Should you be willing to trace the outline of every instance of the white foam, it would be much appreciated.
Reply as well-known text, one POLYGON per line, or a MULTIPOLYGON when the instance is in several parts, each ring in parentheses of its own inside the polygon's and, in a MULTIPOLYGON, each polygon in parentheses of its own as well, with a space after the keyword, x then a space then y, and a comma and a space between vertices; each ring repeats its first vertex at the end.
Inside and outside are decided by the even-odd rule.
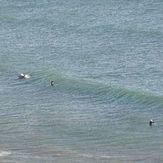
POLYGON ((4 157, 10 155, 12 153, 8 151, 0 151, 0 157, 4 157))
POLYGON ((31 77, 29 76, 31 75, 25 74, 24 77, 25 78, 27 79, 31 77))
POLYGON ((93 158, 94 156, 91 154, 80 154, 80 156, 89 158, 93 158))
POLYGON ((118 158, 123 158, 127 156, 115 156, 107 155, 103 155, 105 156, 101 156, 99 157, 105 159, 118 158))

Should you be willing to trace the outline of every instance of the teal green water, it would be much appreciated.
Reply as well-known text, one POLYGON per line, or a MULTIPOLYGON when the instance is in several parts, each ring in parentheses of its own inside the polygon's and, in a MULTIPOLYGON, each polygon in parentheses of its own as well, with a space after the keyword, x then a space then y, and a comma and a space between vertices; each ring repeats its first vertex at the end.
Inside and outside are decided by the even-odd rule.
POLYGON ((84 1, 78 0, 27 0, 8 0, 4 1, 0 1, 0 162, 17 163, 50 163, 54 162, 61 163, 132 163, 163 163, 163 145, 162 141, 163 133, 163 56, 163 23, 162 19, 163 11, 163 2, 160 0, 134 1, 122 0, 93 0, 84 1), (25 80, 17 79, 20 73, 28 73, 32 78, 25 80), (148 123, 152 118, 155 122, 151 128, 148 123), (50 80, 54 80, 54 86, 50 86, 50 80))

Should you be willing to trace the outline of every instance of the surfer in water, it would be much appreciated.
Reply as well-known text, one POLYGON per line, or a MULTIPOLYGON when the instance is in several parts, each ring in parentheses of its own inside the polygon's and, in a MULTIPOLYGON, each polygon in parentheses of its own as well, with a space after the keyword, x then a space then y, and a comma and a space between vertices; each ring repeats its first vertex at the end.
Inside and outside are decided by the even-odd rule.
POLYGON ((149 126, 152 126, 153 123, 156 123, 151 119, 149 122, 149 126))
POLYGON ((53 86, 54 86, 54 81, 52 81, 54 80, 50 81, 50 85, 53 86))
POLYGON ((30 78, 30 75, 22 73, 18 76, 20 80, 21 79, 26 79, 30 78))

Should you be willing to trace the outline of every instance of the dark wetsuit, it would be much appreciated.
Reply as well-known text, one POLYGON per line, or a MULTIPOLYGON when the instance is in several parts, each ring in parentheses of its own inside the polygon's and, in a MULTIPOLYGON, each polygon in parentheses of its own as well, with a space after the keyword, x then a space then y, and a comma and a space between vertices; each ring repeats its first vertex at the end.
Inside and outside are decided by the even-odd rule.
POLYGON ((151 125, 155 122, 152 120, 149 121, 149 126, 153 126, 151 125))
POLYGON ((52 81, 50 83, 52 87, 54 85, 54 81, 52 81))

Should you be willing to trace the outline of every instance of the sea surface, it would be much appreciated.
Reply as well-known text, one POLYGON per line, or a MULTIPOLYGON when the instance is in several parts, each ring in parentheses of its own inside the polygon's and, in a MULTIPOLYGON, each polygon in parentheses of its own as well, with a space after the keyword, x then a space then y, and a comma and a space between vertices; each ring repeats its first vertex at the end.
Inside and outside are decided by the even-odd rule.
POLYGON ((0 163, 121 163, 163 163, 163 0, 128 0, 0 0, 0 163), (30 79, 17 79, 20 73, 30 74, 30 79), (150 118, 156 122, 150 127, 149 125, 150 118), (50 86, 50 81, 54 81, 54 85, 50 86))

